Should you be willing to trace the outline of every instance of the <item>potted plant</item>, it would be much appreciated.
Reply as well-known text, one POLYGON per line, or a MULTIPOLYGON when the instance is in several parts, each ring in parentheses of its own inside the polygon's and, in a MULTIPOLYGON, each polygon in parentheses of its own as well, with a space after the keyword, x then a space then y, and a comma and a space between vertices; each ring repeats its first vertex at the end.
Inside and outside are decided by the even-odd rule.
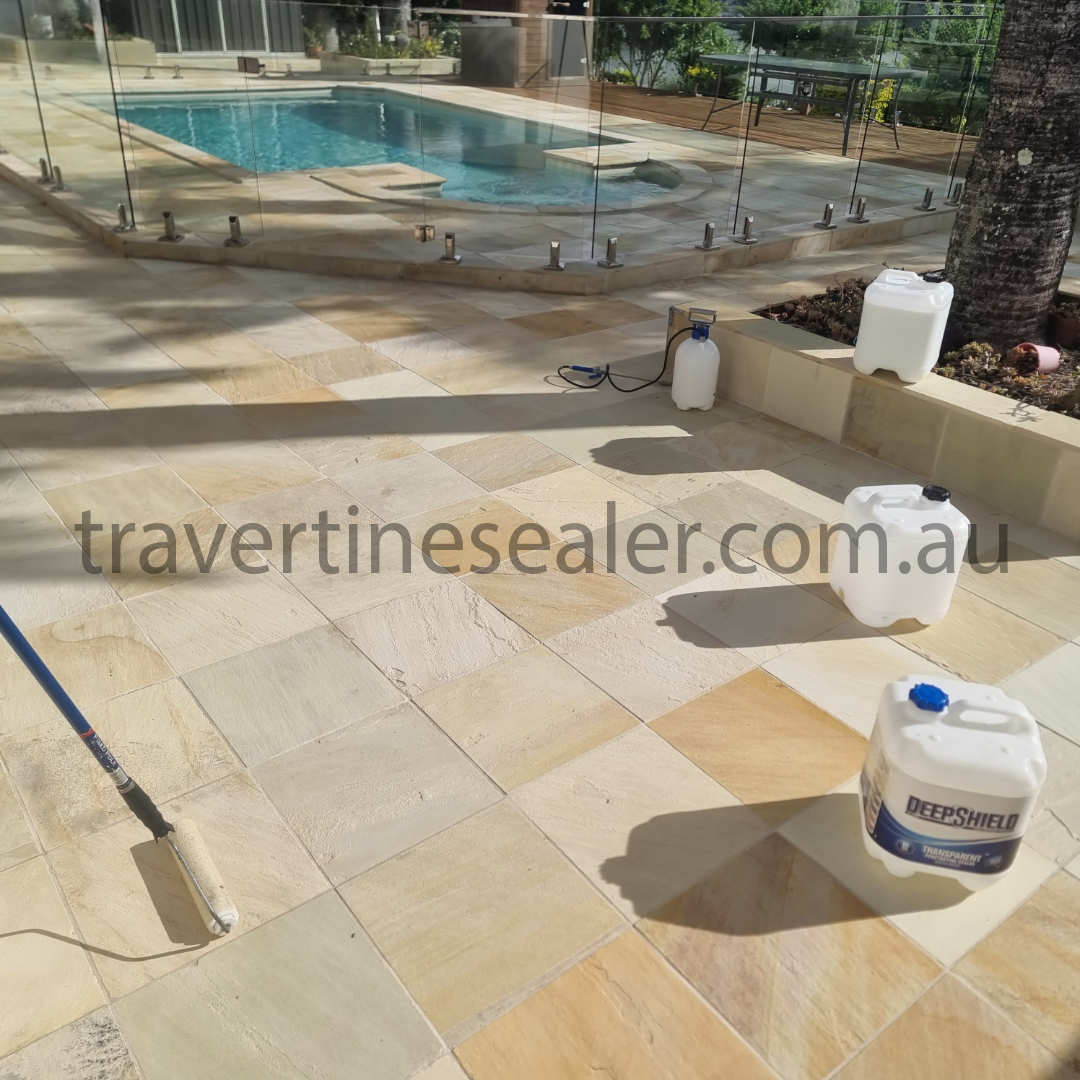
POLYGON ((692 64, 684 70, 681 88, 683 94, 694 96, 701 96, 705 94, 711 96, 716 83, 716 73, 714 69, 700 64, 692 64))
POLYGON ((305 45, 305 55, 309 58, 320 58, 323 49, 325 38, 324 32, 322 28, 308 25, 304 25, 303 30, 305 45))
POLYGON ((1060 295, 1051 311, 1049 318, 1049 337, 1058 346, 1068 348, 1074 346, 1080 338, 1080 302, 1060 295))

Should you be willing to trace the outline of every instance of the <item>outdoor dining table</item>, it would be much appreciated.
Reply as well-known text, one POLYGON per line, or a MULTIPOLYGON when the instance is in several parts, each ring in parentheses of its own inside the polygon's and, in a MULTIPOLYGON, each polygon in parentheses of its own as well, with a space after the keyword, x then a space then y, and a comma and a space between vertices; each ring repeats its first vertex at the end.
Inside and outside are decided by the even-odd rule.
MULTIPOLYGON (((754 125, 759 125, 762 107, 766 99, 779 99, 801 104, 821 104, 837 106, 839 99, 816 95, 818 85, 839 86, 845 90, 841 113, 843 128, 842 154, 847 155, 852 122, 863 86, 871 81, 893 80, 896 84, 893 95, 892 126, 898 149, 896 104, 904 79, 923 79, 927 74, 925 70, 880 66, 873 64, 796 58, 756 53, 703 54, 701 60, 719 69, 722 65, 734 65, 747 68, 748 76, 746 100, 757 96, 754 125), (767 87, 770 81, 793 83, 790 91, 767 87), (799 92, 807 83, 810 87, 810 93, 799 92), (757 89, 752 89, 754 78, 760 79, 757 89)), ((712 104, 702 131, 716 110, 720 86, 719 71, 712 104)))

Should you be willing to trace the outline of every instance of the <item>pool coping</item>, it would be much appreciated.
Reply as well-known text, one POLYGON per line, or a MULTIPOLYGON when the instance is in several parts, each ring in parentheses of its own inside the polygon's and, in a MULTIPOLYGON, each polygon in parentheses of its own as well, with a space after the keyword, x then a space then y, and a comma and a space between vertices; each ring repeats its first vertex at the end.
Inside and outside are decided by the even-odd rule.
MULTIPOLYGON (((189 231, 183 243, 162 244, 145 232, 118 232, 113 217, 72 189, 59 192, 38 183, 39 170, 12 153, 0 157, 0 175, 123 256, 389 279, 411 280, 509 290, 578 295, 593 295, 665 281, 677 281, 719 271, 843 250, 855 246, 905 238, 950 228, 956 213, 951 207, 922 212, 908 205, 871 212, 865 225, 841 221, 834 230, 818 230, 805 223, 761 231, 754 246, 741 245, 733 236, 720 236, 709 249, 687 243, 663 250, 621 255, 623 266, 608 269, 591 260, 568 260, 560 273, 546 272, 540 259, 535 267, 512 268, 459 246, 462 263, 442 264, 436 255, 426 262, 327 251, 325 233, 305 240, 252 237, 245 247, 224 247, 219 236, 208 237, 189 231)), ((362 236, 342 231, 342 240, 363 244, 362 236)))

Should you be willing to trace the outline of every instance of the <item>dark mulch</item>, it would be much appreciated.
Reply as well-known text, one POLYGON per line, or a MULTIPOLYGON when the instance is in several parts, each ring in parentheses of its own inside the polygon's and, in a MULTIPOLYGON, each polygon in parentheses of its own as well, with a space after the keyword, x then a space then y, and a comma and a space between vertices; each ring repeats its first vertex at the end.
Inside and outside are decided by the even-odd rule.
MULTIPOLYGON (((1045 376, 1033 371, 1034 355, 1012 350, 1003 355, 987 343, 971 342, 958 349, 943 353, 934 369, 940 375, 1045 409, 1080 418, 1080 346, 1061 350, 1061 366, 1054 372, 1045 376)), ((845 345, 854 345, 858 332, 864 293, 869 281, 851 277, 815 296, 805 296, 764 309, 758 313, 774 320, 796 326, 845 345)), ((1060 296, 1055 309, 1072 318, 1080 318, 1080 302, 1060 296)))
POLYGON ((851 278, 827 289, 825 293, 800 297, 794 300, 772 306, 758 313, 775 320, 793 325, 846 345, 854 345, 861 317, 864 292, 870 282, 859 278, 851 278))

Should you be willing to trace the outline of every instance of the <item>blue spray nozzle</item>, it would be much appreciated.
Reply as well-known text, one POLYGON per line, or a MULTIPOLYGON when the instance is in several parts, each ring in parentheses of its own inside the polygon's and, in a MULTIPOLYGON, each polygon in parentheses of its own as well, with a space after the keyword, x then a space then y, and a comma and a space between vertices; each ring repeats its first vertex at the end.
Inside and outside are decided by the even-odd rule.
POLYGON ((700 339, 705 340, 709 339, 709 323, 698 323, 696 322, 692 324, 692 338, 696 340, 700 339))

